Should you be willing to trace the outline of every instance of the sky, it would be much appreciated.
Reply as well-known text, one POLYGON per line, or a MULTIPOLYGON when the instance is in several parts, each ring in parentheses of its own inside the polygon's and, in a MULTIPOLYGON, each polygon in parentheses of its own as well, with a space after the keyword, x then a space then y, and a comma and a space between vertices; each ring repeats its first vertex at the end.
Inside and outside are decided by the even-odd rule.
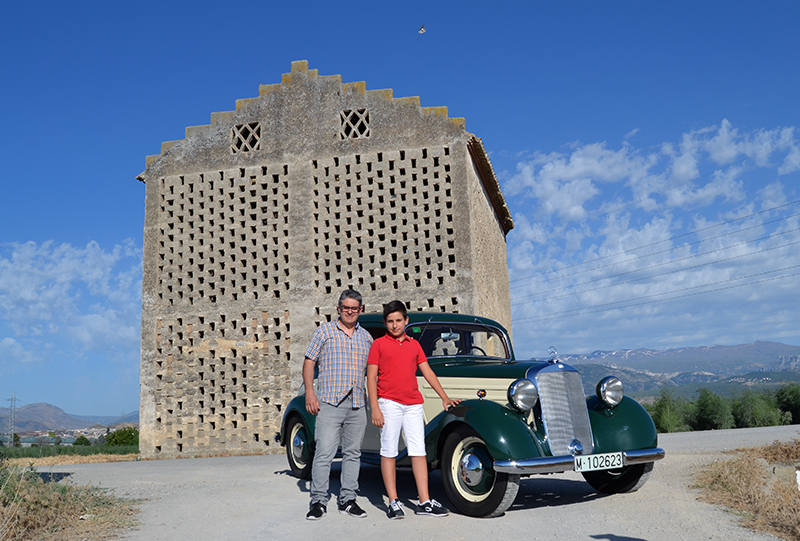
POLYGON ((144 0, 137 2, 5 2, 0 13, 0 406, 47 402, 78 415, 113 415, 138 409, 142 239, 145 186, 135 179, 163 141, 183 139, 186 126, 208 124, 212 112, 234 110, 236 100, 257 96, 259 84, 278 83, 294 60, 305 60, 322 75, 341 75, 344 82, 365 81, 368 89, 393 88, 395 97, 420 96, 422 106, 448 106, 450 117, 465 117, 467 130, 483 139, 517 226, 507 237, 515 349, 518 358, 545 357, 550 345, 567 354, 624 348, 661 349, 767 340, 800 345, 797 309, 800 293, 800 5, 795 1, 621 2, 415 2, 235 2, 144 0))

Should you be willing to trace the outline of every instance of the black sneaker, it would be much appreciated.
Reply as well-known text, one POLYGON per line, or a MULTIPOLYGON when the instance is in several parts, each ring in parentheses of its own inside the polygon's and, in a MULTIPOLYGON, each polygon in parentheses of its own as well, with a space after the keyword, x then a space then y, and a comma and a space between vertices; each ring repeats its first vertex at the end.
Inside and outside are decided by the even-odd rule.
POLYGON ((402 519, 406 516, 402 508, 402 503, 398 499, 394 499, 389 505, 387 512, 387 517, 394 520, 398 519, 402 519))
POLYGON ((448 516, 449 511, 433 498, 431 498, 426 502, 418 504, 415 514, 420 515, 426 515, 440 517, 448 516))
POLYGON ((342 503, 339 504, 339 512, 342 514, 346 514, 358 518, 366 518, 368 513, 358 506, 355 499, 342 503))
POLYGON ((326 506, 320 502, 313 502, 309 511, 306 516, 306 520, 318 520, 326 515, 326 506))

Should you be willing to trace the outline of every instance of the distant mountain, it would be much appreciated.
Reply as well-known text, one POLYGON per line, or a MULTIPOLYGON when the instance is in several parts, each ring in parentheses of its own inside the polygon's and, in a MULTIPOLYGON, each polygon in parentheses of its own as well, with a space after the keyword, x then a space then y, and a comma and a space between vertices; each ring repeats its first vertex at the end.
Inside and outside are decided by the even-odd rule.
POLYGON ((569 364, 577 365, 586 363, 628 368, 655 374, 668 374, 677 375, 681 373, 712 374, 723 376, 729 376, 758 371, 800 371, 800 347, 774 342, 759 341, 751 344, 728 346, 711 346, 669 349, 665 350, 635 349, 625 349, 610 351, 595 351, 590 354, 576 355, 559 355, 560 359, 569 364))
POLYGON ((576 367, 581 372, 586 394, 593 394, 596 382, 606 375, 616 375, 622 380, 627 393, 640 398, 658 395, 662 387, 674 387, 674 395, 694 400, 700 388, 707 388, 722 396, 733 396, 746 388, 755 389, 776 388, 787 383, 800 380, 800 347, 773 342, 756 342, 752 344, 732 346, 713 346, 670 349, 661 351, 646 349, 598 351, 583 355, 559 355, 559 359, 576 367))
MULTIPOLYGON (((52 431, 62 429, 76 429, 87 428, 97 425, 109 426, 124 422, 129 423, 138 423, 139 417, 138 411, 122 416, 113 417, 107 416, 80 416, 68 414, 62 409, 47 403, 34 403, 17 408, 15 412, 15 426, 16 432, 26 432, 47 430, 52 431)), ((7 429, 9 412, 9 408, 0 408, 0 431, 5 432, 7 429)))

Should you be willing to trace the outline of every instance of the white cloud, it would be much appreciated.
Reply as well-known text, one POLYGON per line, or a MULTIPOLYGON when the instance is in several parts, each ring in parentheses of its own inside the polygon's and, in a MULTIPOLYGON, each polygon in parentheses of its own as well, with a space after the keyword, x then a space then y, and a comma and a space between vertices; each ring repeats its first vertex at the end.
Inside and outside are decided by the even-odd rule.
POLYGON ((764 187, 759 194, 762 201, 761 209, 768 209, 783 205, 788 202, 783 190, 783 186, 780 182, 776 181, 764 187))
POLYGON ((67 244, 55 245, 51 242, 0 245, 0 332, 10 332, 17 338, 36 337, 35 341, 14 341, 4 344, 20 360, 59 359, 47 344, 58 344, 57 348, 78 346, 76 353, 115 349, 137 349, 140 312, 141 278, 141 250, 129 240, 106 251, 93 241, 81 248, 67 244))
POLYGON ((626 142, 619 151, 607 150, 605 143, 582 145, 575 143, 570 155, 556 152, 547 154, 537 153, 530 161, 517 163, 517 174, 507 181, 504 186, 509 195, 522 195, 532 197, 539 201, 539 207, 544 213, 558 216, 565 221, 578 221, 586 217, 585 205, 599 193, 598 183, 615 183, 627 180, 634 183, 646 178, 649 170, 658 160, 657 156, 639 156, 626 142))
POLYGON ((25 364, 35 362, 39 360, 36 355, 29 351, 19 342, 13 338, 5 337, 0 340, 0 366, 5 365, 12 366, 21 363, 25 364))
POLYGON ((128 314, 123 314, 116 311, 95 306, 95 312, 77 317, 74 324, 69 326, 69 331, 74 340, 81 344, 85 351, 107 351, 121 346, 129 349, 138 345, 139 333, 138 319, 128 314))
POLYGON ((709 140, 705 147, 709 154, 710 159, 721 165, 728 164, 734 161, 737 157, 739 153, 739 149, 736 140, 738 136, 738 130, 732 128, 728 120, 724 118, 716 135, 709 140))
POLYGON ((574 144, 568 152, 539 153, 517 164, 517 173, 508 183, 529 199, 510 199, 518 228, 508 236, 515 342, 522 355, 543 355, 551 343, 569 353, 621 347, 672 347, 778 339, 800 341, 793 299, 800 297, 800 238, 796 205, 800 154, 792 142, 793 127, 744 131, 724 119, 719 125, 694 130, 650 149, 638 149, 626 142, 616 151, 608 149, 606 143, 574 144), (796 175, 776 182, 774 174, 796 175))
POLYGON ((800 170, 800 146, 795 145, 791 145, 787 154, 782 164, 778 169, 778 173, 781 175, 786 175, 794 172, 800 170))

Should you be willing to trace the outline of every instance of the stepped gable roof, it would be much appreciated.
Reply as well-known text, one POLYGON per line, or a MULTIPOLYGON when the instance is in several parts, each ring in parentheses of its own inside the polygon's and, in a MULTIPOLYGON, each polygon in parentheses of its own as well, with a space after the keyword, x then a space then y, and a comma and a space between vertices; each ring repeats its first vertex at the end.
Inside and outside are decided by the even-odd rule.
MULTIPOLYGON (((428 121, 438 122, 439 129, 456 130, 470 138, 467 145, 480 179, 493 206, 505 233, 514 228, 513 221, 482 141, 465 130, 465 118, 459 117, 449 118, 447 106, 421 107, 419 96, 394 98, 392 89, 367 90, 365 81, 342 83, 341 75, 320 76, 317 69, 309 70, 307 60, 293 61, 290 72, 282 75, 281 82, 277 84, 260 85, 257 97, 236 100, 236 107, 234 111, 217 112, 210 114, 210 124, 185 127, 185 139, 162 142, 160 153, 146 157, 147 168, 172 159, 183 163, 181 152, 206 152, 211 149, 209 141, 229 132, 233 123, 253 120, 247 115, 264 106, 265 101, 275 98, 279 101, 287 96, 296 88, 313 83, 321 85, 332 84, 337 87, 337 95, 343 99, 355 94, 372 103, 389 103, 397 107, 409 107, 417 110, 419 116, 428 121)), ((146 183, 147 169, 135 177, 146 183)))

